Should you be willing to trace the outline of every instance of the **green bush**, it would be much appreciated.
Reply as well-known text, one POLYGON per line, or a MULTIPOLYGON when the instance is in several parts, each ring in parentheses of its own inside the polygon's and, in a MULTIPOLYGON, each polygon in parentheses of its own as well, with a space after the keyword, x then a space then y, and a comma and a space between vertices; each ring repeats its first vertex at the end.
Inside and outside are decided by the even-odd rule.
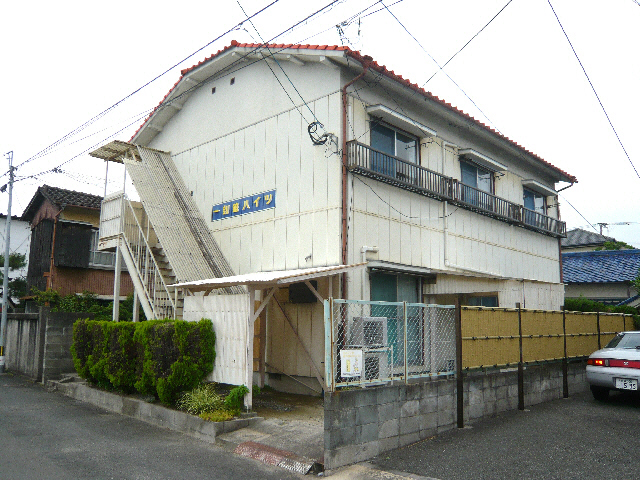
POLYGON ((222 396, 215 392, 215 384, 201 384, 191 391, 182 393, 177 403, 177 407, 193 415, 199 415, 203 413, 210 413, 221 409, 224 402, 222 396))
POLYGON ((230 420, 234 418, 234 414, 224 409, 219 409, 221 410, 217 410, 210 412, 205 412, 200 414, 199 417, 207 421, 217 422, 221 422, 230 420))
POLYGON ((181 392, 193 389, 212 371, 215 354, 215 336, 210 320, 203 319, 198 322, 160 320, 136 323, 89 320, 78 320, 74 325, 72 353, 76 370, 81 377, 104 388, 121 390, 126 392, 136 390, 141 393, 154 395, 164 403, 170 405, 174 404, 181 392))
POLYGON ((229 411, 234 412, 239 412, 243 409, 244 405, 244 396, 250 391, 247 387, 243 385, 237 386, 230 390, 224 401, 225 406, 229 411))

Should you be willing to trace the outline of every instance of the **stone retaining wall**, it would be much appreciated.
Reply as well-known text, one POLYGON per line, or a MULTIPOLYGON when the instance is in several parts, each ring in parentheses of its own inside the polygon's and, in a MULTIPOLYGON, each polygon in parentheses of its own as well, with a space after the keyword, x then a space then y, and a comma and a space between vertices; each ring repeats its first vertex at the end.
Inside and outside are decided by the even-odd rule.
MULTIPOLYGON (((457 395, 455 378, 442 379, 429 379, 409 384, 401 383, 376 387, 337 391, 331 394, 325 394, 325 410, 324 454, 325 471, 370 459, 383 452, 404 446, 456 427, 457 423, 457 395)), ((517 370, 472 373, 464 377, 464 422, 469 423, 483 417, 518 408, 518 393, 517 370)), ((562 366, 560 362, 525 368, 524 374, 524 397, 526 406, 563 398, 562 366)), ((587 389, 584 362, 575 362, 568 365, 568 379, 570 395, 587 389)))

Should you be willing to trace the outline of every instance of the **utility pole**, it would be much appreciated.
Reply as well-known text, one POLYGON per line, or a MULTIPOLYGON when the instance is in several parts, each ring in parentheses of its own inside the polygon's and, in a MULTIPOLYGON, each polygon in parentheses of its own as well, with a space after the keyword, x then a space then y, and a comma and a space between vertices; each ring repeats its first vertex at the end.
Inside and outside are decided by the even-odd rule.
POLYGON ((8 182, 9 195, 6 221, 5 242, 4 265, 3 291, 2 304, 2 311, 0 325, 0 373, 4 373, 4 355, 6 332, 8 301, 8 281, 9 267, 10 245, 10 227, 11 219, 12 193, 14 178, 14 168, 12 164, 13 156, 13 150, 5 154, 9 161, 9 184, 8 182))

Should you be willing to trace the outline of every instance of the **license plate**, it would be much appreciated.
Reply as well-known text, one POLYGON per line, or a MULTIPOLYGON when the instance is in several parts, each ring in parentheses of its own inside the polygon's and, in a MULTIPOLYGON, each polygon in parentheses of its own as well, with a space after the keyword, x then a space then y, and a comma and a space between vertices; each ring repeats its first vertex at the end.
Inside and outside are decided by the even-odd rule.
POLYGON ((615 385, 617 389, 630 390, 637 391, 638 389, 638 384, 637 380, 633 379, 616 378, 615 381, 615 385))

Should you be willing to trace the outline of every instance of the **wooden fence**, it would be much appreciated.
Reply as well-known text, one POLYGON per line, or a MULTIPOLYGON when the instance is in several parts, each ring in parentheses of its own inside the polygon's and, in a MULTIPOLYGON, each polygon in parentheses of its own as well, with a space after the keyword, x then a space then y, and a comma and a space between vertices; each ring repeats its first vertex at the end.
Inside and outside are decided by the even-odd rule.
POLYGON ((518 309, 471 307, 464 306, 461 310, 462 360, 462 367, 466 369, 515 366, 521 361, 525 364, 584 357, 605 345, 619 332, 634 329, 633 319, 631 315, 589 312, 549 311, 518 309))

